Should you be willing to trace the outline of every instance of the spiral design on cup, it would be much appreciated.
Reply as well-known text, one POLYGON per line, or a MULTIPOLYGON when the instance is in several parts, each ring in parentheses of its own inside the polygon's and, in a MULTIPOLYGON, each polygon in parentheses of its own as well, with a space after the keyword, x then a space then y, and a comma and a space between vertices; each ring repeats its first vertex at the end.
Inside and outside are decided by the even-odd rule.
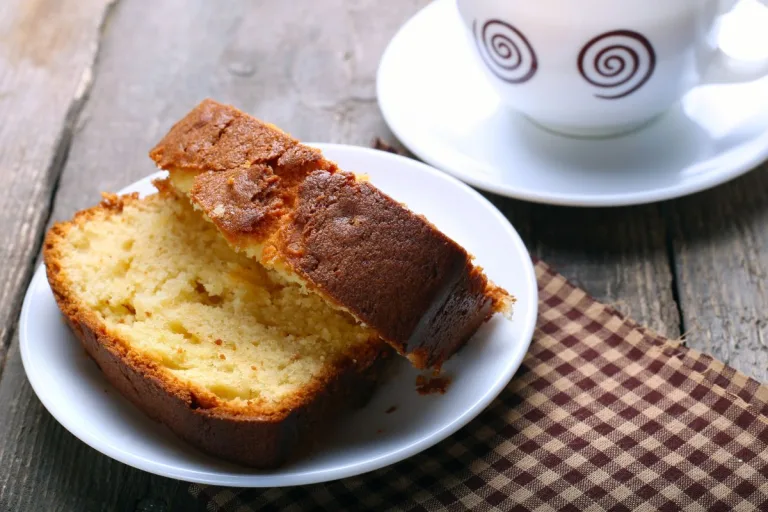
POLYGON ((519 84, 528 81, 536 74, 538 67, 538 62, 536 54, 526 37, 516 28, 508 23, 497 19, 487 20, 478 30, 477 20, 473 22, 473 31, 480 55, 492 73, 502 80, 514 84, 519 84))
POLYGON ((578 68, 583 78, 591 84, 599 88, 612 90, 599 94, 594 95, 599 98, 613 100, 625 97, 633 93, 643 86, 650 78, 655 70, 656 62, 656 55, 653 47, 648 39, 640 33, 628 30, 616 30, 599 35, 588 42, 580 52, 578 60, 578 68))

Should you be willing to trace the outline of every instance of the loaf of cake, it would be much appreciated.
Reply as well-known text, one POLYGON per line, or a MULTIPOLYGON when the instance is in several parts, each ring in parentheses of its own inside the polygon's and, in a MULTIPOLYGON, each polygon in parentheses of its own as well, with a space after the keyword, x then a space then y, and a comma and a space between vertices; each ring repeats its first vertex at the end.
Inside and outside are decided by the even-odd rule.
POLYGON ((47 235, 43 251, 48 279, 57 302, 75 334, 111 384, 149 416, 168 426, 176 435, 204 451, 230 461, 259 468, 279 466, 309 439, 317 438, 316 430, 346 407, 362 404, 373 388, 382 361, 391 349, 372 328, 361 325, 352 315, 330 305, 315 294, 306 294, 300 284, 283 281, 252 259, 231 249, 214 226, 193 210, 187 198, 160 181, 160 192, 146 198, 106 196, 100 205, 80 213, 71 221, 54 225, 47 235))
POLYGON ((279 129, 227 105, 206 99, 175 125, 149 154, 159 168, 168 171, 173 187, 188 196, 195 208, 211 221, 235 250, 258 262, 286 282, 299 284, 307 293, 320 297, 335 310, 350 313, 362 325, 368 326, 417 367, 437 369, 472 337, 481 324, 498 312, 509 313, 512 300, 507 292, 490 282, 479 267, 473 265, 471 255, 424 218, 413 213, 361 177, 342 170, 315 149, 302 144, 279 129))

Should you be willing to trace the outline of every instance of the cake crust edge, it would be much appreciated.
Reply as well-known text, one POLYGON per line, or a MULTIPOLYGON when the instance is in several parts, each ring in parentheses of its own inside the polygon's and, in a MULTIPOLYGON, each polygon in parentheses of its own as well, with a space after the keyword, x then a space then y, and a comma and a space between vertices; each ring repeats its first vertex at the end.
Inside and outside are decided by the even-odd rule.
POLYGON ((328 419, 338 416, 339 411, 364 405, 370 397, 390 352, 386 344, 373 360, 365 363, 363 357, 358 359, 359 366, 350 365, 341 371, 331 371, 315 384, 306 386, 287 406, 274 411, 232 407, 204 390, 187 385, 160 369, 154 361, 132 349, 115 335, 70 292, 70 285, 61 271, 57 239, 78 223, 107 210, 120 211, 126 203, 138 200, 137 193, 125 196, 106 195, 100 205, 77 213, 73 220, 54 224, 47 234, 44 242, 43 255, 47 278, 58 306, 71 330, 76 336, 88 355, 97 365, 108 382, 145 415, 169 428, 175 435, 203 452, 225 460, 246 466, 263 469, 276 468, 308 448, 315 438, 315 431, 328 426, 328 419))
MULTIPOLYGON (((317 150, 304 145, 273 125, 261 121, 231 106, 206 98, 175 124, 149 153, 158 167, 170 173, 173 186, 176 175, 194 183, 188 194, 194 205, 214 223, 228 242, 238 250, 265 241, 264 233, 272 230, 279 234, 267 243, 265 253, 268 258, 282 261, 312 290, 334 305, 348 311, 375 330, 417 368, 439 370, 443 362, 463 347, 479 326, 496 313, 509 314, 514 300, 505 290, 491 283, 465 250, 424 218, 415 214, 375 187, 338 168, 317 150), (422 249, 440 262, 430 266, 429 257, 407 267, 407 279, 395 272, 384 275, 376 284, 384 291, 377 300, 370 298, 371 290, 359 277, 365 270, 357 258, 361 249, 338 243, 331 249, 327 238, 342 240, 347 235, 339 230, 348 213, 336 211, 330 213, 323 201, 332 196, 331 209, 340 192, 352 190, 365 192, 347 201, 370 213, 378 206, 386 207, 389 218, 420 238, 422 249), (405 280, 412 283, 414 295, 420 293, 419 286, 427 287, 429 293, 400 307, 396 302, 410 299, 408 292, 402 294, 405 280), (349 181, 349 188, 341 187, 326 195, 322 184, 313 192, 303 193, 320 181, 334 182, 349 181), (329 217, 322 227, 326 236, 305 236, 317 227, 316 212, 329 217), (294 222, 304 209, 314 213, 303 216, 316 224, 310 229, 294 222), (343 252, 329 268, 322 267, 328 254, 343 252)), ((377 246, 369 242, 366 252, 387 251, 386 239, 377 246)), ((404 245, 408 240, 402 236, 397 242, 404 245)))

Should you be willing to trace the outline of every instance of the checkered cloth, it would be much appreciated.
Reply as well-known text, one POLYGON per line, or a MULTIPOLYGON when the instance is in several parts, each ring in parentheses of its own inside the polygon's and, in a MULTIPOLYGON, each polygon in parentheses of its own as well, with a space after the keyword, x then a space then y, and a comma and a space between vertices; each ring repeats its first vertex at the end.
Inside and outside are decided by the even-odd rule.
POLYGON ((373 510, 424 511, 450 510, 587 511, 768 511, 768 388, 715 360, 652 333, 581 291, 540 261, 536 266, 539 288, 540 309, 536 332, 529 352, 515 378, 487 410, 459 432, 434 447, 398 464, 365 475, 327 483, 300 487, 264 489, 232 489, 192 485, 189 491, 205 503, 208 511, 245 512, 260 510, 373 510))

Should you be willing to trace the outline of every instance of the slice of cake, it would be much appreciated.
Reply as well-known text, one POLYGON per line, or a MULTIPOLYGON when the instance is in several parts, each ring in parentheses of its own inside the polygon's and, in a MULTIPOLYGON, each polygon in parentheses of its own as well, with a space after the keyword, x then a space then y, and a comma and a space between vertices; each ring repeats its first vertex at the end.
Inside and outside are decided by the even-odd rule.
POLYGON ((237 463, 265 468, 281 465, 301 443, 316 436, 315 429, 348 405, 360 405, 372 388, 381 356, 391 350, 372 329, 360 325, 352 316, 330 306, 317 295, 303 293, 299 285, 279 280, 257 262, 232 250, 209 222, 193 210, 187 199, 160 183, 161 192, 146 198, 107 196, 100 206, 81 212, 72 221, 55 225, 47 235, 43 252, 48 278, 57 301, 71 327, 111 384, 151 417, 163 423, 183 439, 209 453, 237 463))
POLYGON ((351 313, 360 323, 369 326, 418 368, 437 368, 468 341, 481 324, 497 312, 509 312, 512 301, 507 292, 491 283, 465 250, 421 216, 416 215, 360 177, 341 170, 317 150, 304 145, 272 125, 260 121, 232 107, 207 99, 180 120, 149 154, 159 168, 169 171, 171 184, 185 195, 218 229, 232 247, 282 276, 283 281, 297 283, 324 299, 336 309, 351 313))

